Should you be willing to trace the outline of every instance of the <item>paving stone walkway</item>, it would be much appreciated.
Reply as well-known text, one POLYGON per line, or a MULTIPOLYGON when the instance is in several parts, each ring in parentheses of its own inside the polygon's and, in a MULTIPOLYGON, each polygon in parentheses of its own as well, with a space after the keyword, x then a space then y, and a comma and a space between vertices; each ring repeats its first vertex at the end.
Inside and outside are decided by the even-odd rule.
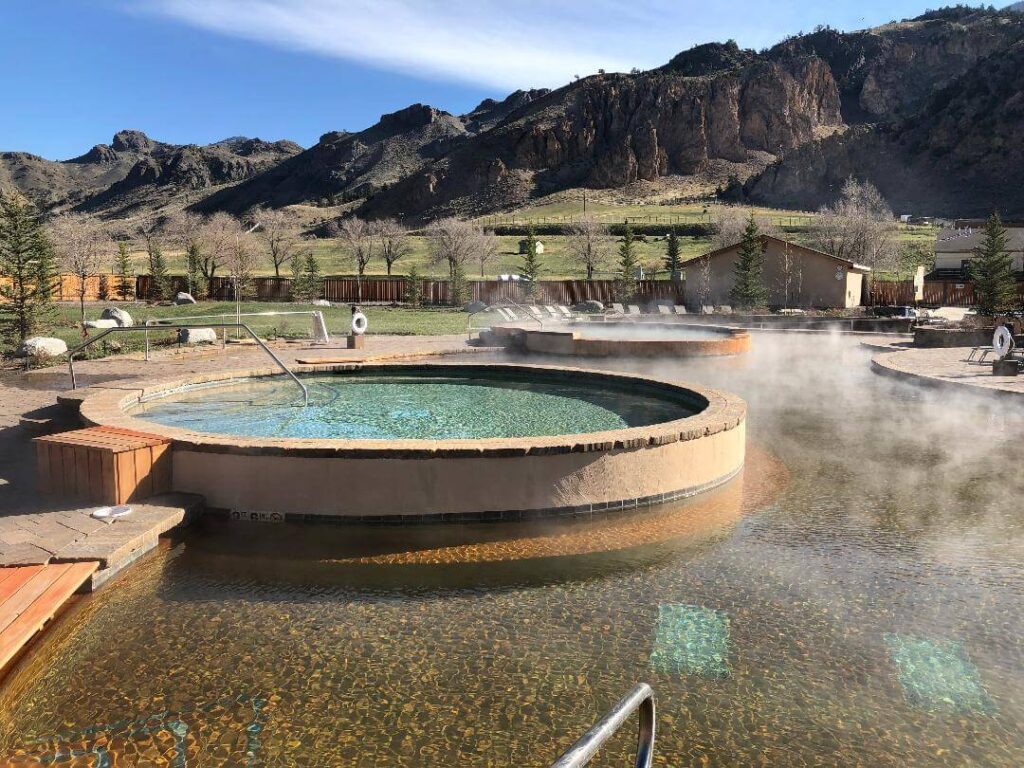
MULTIPOLYGON (((35 488, 35 448, 30 439, 41 430, 63 431, 77 427, 72 410, 57 405, 58 398, 70 400, 97 388, 122 388, 140 380, 177 378, 217 370, 274 365, 255 345, 229 345, 225 348, 217 347, 179 351, 156 352, 148 363, 137 354, 81 362, 75 365, 80 389, 72 393, 66 365, 33 371, 0 371, 0 566, 25 565, 68 561, 97 560, 102 565, 93 582, 102 580, 152 547, 160 534, 181 523, 195 505, 195 499, 178 493, 148 500, 146 504, 133 504, 133 515, 108 523, 89 517, 95 507, 67 509, 59 502, 40 497, 35 488)), ((349 350, 339 346, 280 343, 271 346, 288 365, 299 359, 391 360, 471 351, 464 336, 453 336, 370 336, 362 350, 349 350)))
POLYGON ((993 376, 991 365, 974 365, 966 362, 970 348, 909 348, 902 351, 884 352, 873 357, 873 365, 876 371, 906 379, 928 386, 948 387, 985 394, 1022 397, 1024 393, 1024 376, 993 376))

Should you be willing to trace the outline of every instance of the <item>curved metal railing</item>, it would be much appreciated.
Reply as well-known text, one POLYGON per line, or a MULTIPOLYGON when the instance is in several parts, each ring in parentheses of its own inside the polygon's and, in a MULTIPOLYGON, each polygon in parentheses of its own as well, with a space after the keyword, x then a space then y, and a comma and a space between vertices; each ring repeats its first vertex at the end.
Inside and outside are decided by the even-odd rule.
POLYGON ((639 683, 633 690, 619 701, 611 710, 568 750, 552 764, 550 768, 579 768, 588 764, 604 743, 621 727, 634 711, 639 710, 639 726, 635 768, 650 768, 653 760, 655 735, 656 715, 653 689, 647 683, 639 683))
POLYGON ((264 342, 260 339, 250 327, 243 323, 214 323, 200 325, 190 324, 129 326, 108 328, 67 352, 72 389, 77 389, 77 381, 74 368, 74 356, 88 347, 112 333, 121 332, 148 332, 154 330, 174 330, 204 328, 233 328, 243 330, 251 337, 296 384, 303 393, 303 406, 308 405, 309 395, 307 387, 264 342))

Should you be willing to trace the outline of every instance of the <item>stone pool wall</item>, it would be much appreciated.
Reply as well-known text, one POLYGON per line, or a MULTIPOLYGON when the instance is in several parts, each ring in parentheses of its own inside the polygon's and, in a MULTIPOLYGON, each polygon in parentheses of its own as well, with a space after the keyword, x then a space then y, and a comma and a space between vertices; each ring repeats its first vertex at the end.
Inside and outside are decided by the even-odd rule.
POLYGON ((173 440, 173 488, 203 495, 209 507, 244 513, 265 512, 292 517, 387 523, 463 520, 529 519, 533 517, 587 515, 659 503, 699 493, 729 480, 741 470, 745 454, 745 403, 738 397, 715 390, 679 385, 641 377, 534 366, 433 364, 432 365, 350 365, 301 367, 300 372, 429 370, 440 374, 452 368, 490 373, 528 373, 572 380, 587 377, 663 392, 704 408, 696 415, 650 426, 579 435, 483 440, 370 440, 245 438, 166 427, 124 412, 143 399, 185 387, 281 373, 268 370, 233 372, 129 390, 110 390, 89 397, 80 410, 86 421, 165 435, 173 440))
POLYGON ((637 338, 622 338, 614 339, 588 338, 582 333, 569 328, 556 330, 498 326, 490 329, 491 339, 504 346, 529 353, 589 357, 669 357, 678 358, 740 355, 750 351, 750 335, 746 330, 703 326, 698 329, 703 332, 715 334, 715 338, 690 339, 654 338, 641 338, 645 330, 653 335, 678 331, 682 326, 678 323, 601 323, 596 326, 628 327, 636 330, 637 338))

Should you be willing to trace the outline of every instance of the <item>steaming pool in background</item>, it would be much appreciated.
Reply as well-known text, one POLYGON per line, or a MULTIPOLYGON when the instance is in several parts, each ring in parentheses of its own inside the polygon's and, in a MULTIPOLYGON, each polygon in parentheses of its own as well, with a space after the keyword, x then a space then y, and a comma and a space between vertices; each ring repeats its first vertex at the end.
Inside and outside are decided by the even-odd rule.
MULTIPOLYGON (((114 753, 126 764, 283 765, 546 765, 639 679, 656 687, 659 713, 658 765, 1020 766, 1024 760, 1024 525, 1020 513, 1024 478, 999 468, 1018 450, 1024 422, 1013 406, 924 391, 872 375, 866 353, 850 338, 761 336, 749 356, 671 364, 619 361, 602 365, 728 389, 748 400, 750 442, 788 470, 788 483, 752 463, 743 477, 700 498, 618 520, 615 545, 570 557, 484 558, 481 552, 530 550, 530 542, 593 541, 609 523, 421 527, 417 530, 233 525, 210 520, 131 568, 116 585, 84 601, 48 634, 0 693, 0 755, 33 755, 42 763, 98 764, 114 753), (644 537, 648 529, 681 531, 673 537, 644 537)), ((636 732, 627 726, 594 765, 625 764, 636 732)))

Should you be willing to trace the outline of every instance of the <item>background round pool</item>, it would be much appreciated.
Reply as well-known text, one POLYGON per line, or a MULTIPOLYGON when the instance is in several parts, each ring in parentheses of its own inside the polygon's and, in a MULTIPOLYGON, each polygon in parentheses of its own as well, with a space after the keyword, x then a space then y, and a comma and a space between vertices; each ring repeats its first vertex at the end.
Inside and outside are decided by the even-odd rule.
POLYGON ((693 415, 694 409, 666 396, 639 394, 606 385, 539 380, 522 381, 437 375, 385 375, 361 373, 306 377, 310 395, 309 407, 298 407, 294 382, 278 377, 228 386, 190 390, 147 403, 135 414, 164 425, 204 432, 257 437, 373 439, 420 439, 507 438, 587 433, 651 425, 693 415))

